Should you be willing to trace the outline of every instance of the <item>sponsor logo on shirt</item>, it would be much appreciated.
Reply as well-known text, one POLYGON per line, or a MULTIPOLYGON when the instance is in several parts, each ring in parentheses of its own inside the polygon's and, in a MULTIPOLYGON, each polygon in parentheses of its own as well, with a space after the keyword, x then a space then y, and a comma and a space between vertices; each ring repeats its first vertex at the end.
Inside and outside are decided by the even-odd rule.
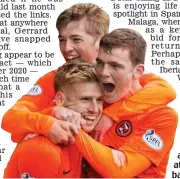
POLYGON ((67 175, 69 173, 71 173, 69 172, 73 169, 68 169, 70 170, 63 170, 63 175, 67 175))
POLYGON ((116 127, 115 131, 117 135, 121 137, 125 137, 130 135, 132 131, 132 125, 130 121, 128 120, 124 120, 120 122, 116 127))
POLYGON ((42 92, 42 88, 38 85, 34 85, 31 89, 27 94, 30 95, 40 95, 42 92))
POLYGON ((153 149, 159 150, 162 149, 163 145, 163 141, 162 140, 160 137, 160 136, 157 135, 153 129, 148 129, 143 135, 143 139, 146 144, 153 149))

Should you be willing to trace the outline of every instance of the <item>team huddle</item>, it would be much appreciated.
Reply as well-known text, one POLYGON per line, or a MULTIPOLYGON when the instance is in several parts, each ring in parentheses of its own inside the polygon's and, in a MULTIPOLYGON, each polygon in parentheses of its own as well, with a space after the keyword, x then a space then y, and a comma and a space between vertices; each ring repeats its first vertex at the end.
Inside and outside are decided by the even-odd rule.
POLYGON ((178 119, 177 114, 175 110, 166 105, 176 98, 176 93, 170 84, 163 79, 151 73, 144 75, 144 66, 146 50, 146 42, 142 36, 134 30, 125 28, 116 29, 108 34, 109 22, 109 17, 107 13, 96 5, 89 3, 80 3, 72 6, 61 13, 57 19, 56 27, 59 33, 59 38, 60 50, 66 61, 66 63, 54 71, 49 72, 39 79, 31 90, 19 100, 16 103, 12 108, 7 111, 2 120, 2 128, 10 133, 14 142, 18 143, 10 159, 4 172, 4 178, 27 178, 31 177, 38 178, 96 178, 100 177, 111 178, 163 178, 166 174, 166 169, 170 152, 173 145, 178 119))

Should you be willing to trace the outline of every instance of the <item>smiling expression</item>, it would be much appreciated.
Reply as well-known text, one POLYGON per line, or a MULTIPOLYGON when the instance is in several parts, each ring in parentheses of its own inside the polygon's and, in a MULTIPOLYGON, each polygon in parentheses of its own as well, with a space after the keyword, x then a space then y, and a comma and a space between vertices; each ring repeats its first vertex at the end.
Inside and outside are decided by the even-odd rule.
POLYGON ((65 97, 64 104, 63 102, 64 107, 66 107, 75 111, 81 114, 81 116, 86 122, 82 127, 83 130, 88 133, 92 131, 99 120, 101 116, 103 108, 103 103, 102 92, 99 83, 95 82, 77 82, 79 83, 75 83, 71 84, 71 87, 65 87, 63 91, 62 91, 65 97))
POLYGON ((97 56, 99 47, 99 43, 100 39, 96 39, 91 35, 87 32, 86 28, 87 20, 84 18, 78 21, 71 21, 67 26, 60 29, 59 32, 59 39, 60 49, 66 61, 77 59, 88 62, 94 62, 97 56))

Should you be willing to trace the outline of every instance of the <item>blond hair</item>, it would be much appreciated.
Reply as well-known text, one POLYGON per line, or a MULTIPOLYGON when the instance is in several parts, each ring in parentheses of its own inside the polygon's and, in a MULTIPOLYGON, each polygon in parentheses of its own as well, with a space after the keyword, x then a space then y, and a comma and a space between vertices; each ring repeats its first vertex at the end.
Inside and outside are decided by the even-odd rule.
POLYGON ((55 75, 54 80, 54 88, 55 92, 61 91, 62 88, 68 85, 69 86, 74 83, 83 82, 95 82, 99 83, 99 81, 96 74, 94 67, 95 66, 91 63, 88 63, 76 61, 71 61, 73 62, 68 62, 63 65, 64 66, 59 67, 55 75))

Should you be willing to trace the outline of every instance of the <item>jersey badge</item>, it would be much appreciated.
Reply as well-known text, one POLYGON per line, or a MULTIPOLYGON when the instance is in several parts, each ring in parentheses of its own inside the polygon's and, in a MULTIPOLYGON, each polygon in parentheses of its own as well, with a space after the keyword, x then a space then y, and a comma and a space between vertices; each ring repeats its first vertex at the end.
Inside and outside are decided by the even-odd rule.
POLYGON ((28 95, 40 95, 42 92, 42 88, 38 85, 34 85, 31 89, 27 94, 28 95))
POLYGON ((143 139, 146 144, 153 149, 157 150, 161 150, 163 146, 163 141, 160 136, 157 135, 153 129, 148 129, 143 135, 143 139))
POLYGON ((132 125, 130 121, 128 120, 124 120, 120 122, 116 127, 115 131, 117 135, 121 137, 125 137, 130 135, 132 131, 132 125))

